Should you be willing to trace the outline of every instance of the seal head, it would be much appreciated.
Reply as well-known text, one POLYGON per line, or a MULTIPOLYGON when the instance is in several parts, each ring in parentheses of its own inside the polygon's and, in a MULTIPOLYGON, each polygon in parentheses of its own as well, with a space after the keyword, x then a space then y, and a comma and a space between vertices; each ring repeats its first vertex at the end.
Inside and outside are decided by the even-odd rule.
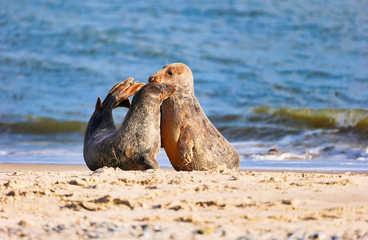
POLYGON ((191 69, 186 65, 181 63, 174 63, 163 67, 163 69, 162 70, 153 75, 149 77, 148 82, 163 83, 169 83, 174 85, 177 90, 178 93, 181 92, 187 93, 193 95, 194 95, 194 90, 193 77, 191 69))

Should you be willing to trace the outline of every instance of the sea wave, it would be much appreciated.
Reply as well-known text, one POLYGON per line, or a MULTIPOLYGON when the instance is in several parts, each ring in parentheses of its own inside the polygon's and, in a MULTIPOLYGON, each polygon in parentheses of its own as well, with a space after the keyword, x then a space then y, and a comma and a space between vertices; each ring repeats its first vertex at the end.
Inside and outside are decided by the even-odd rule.
MULTIPOLYGON (((356 109, 318 109, 304 108, 300 109, 282 108, 273 108, 264 106, 253 108, 253 112, 247 114, 247 116, 239 115, 230 115, 210 116, 211 120, 221 133, 231 140, 238 140, 251 138, 254 139, 278 139, 284 136, 298 134, 308 129, 338 129, 348 131, 352 130, 364 134, 368 132, 368 110, 356 109)), ((12 118, 0 118, 0 133, 15 134, 23 133, 26 134, 68 134, 72 133, 83 134, 87 126, 87 122, 74 120, 70 121, 62 121, 52 118, 44 117, 26 116, 21 118, 17 117, 15 121, 8 121, 12 118)))
POLYGON ((351 128, 357 130, 361 130, 368 131, 368 110, 358 109, 318 109, 304 108, 300 109, 280 108, 273 108, 263 106, 265 107, 258 107, 254 108, 254 113, 250 120, 253 122, 262 121, 267 123, 282 124, 300 128, 329 129, 351 128))
POLYGON ((86 128, 87 124, 86 122, 76 121, 59 121, 55 119, 51 118, 39 117, 31 117, 29 116, 18 122, 6 122, 0 121, 0 133, 17 134, 21 133, 28 134, 58 134, 79 133, 83 134, 86 128))

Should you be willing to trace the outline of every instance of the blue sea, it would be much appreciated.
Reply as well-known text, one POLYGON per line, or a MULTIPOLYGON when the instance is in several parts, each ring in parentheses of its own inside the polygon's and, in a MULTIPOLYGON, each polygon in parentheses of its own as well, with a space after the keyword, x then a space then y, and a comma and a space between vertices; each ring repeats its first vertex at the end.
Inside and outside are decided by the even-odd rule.
MULTIPOLYGON (((213 1, 138 1, 6 0, 0 0, 0 163, 70 164, 83 165, 83 139, 86 125, 93 111, 97 96, 104 98, 112 86, 128 77, 133 77, 140 82, 147 82, 148 77, 169 63, 183 62, 193 70, 195 93, 205 112, 216 127, 238 150, 242 157, 241 169, 342 171, 368 171, 368 2, 364 0, 305 1, 237 0, 213 1)), ((172 167, 163 149, 157 157, 160 167, 172 167)), ((116 109, 114 115, 116 125, 121 124, 127 109, 116 109)))

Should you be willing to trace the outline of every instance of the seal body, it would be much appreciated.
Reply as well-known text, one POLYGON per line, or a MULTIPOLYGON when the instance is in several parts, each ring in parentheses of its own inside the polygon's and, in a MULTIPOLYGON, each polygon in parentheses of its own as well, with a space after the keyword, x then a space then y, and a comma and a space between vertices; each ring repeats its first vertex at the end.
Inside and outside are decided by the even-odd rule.
POLYGON ((221 134, 214 126, 206 116, 194 94, 193 77, 192 73, 189 67, 181 63, 174 63, 164 67, 164 68, 149 78, 149 82, 164 83, 169 83, 174 85, 176 89, 176 93, 163 102, 161 108, 161 131, 162 143, 171 163, 176 170, 184 170, 188 171, 195 170, 206 170, 215 169, 223 166, 232 169, 238 169, 240 164, 240 156, 236 150, 221 134))
POLYGON ((91 171, 105 166, 112 167, 118 167, 124 170, 142 170, 159 168, 159 166, 155 158, 159 151, 161 145, 160 132, 160 106, 163 100, 170 96, 175 92, 175 88, 171 85, 150 83, 142 87, 140 84, 132 84, 131 81, 126 84, 122 84, 113 88, 108 95, 102 104, 98 98, 96 108, 88 124, 85 135, 84 144, 84 160, 91 171), (128 97, 134 94, 140 88, 141 88, 134 96, 129 110, 120 128, 116 129, 113 120, 112 111, 115 106, 130 106, 128 97))

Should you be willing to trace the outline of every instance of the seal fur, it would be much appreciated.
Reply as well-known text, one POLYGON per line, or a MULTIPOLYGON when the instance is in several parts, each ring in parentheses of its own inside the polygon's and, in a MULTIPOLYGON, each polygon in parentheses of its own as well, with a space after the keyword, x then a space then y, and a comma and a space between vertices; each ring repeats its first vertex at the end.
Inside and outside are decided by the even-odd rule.
POLYGON ((240 156, 236 150, 221 134, 212 124, 203 111, 194 93, 193 75, 189 67, 181 63, 174 63, 168 65, 149 78, 148 82, 165 83, 169 83, 174 85, 176 89, 176 93, 164 101, 161 107, 161 131, 162 143, 171 163, 176 170, 184 170, 188 171, 195 170, 213 170, 225 166, 229 169, 238 169, 240 164, 240 156))
POLYGON ((100 99, 98 98, 95 110, 89 121, 85 134, 84 145, 84 160, 91 171, 105 166, 112 167, 118 167, 124 170, 145 170, 158 168, 159 166, 155 158, 159 151, 160 147, 160 106, 163 100, 170 96, 175 92, 175 88, 168 84, 159 84, 151 83, 146 85, 134 83, 132 78, 130 78, 112 88, 102 104, 100 99), (116 129, 111 111, 118 106, 123 106, 130 107, 120 128, 116 129), (134 95, 131 106, 128 97, 134 95))

